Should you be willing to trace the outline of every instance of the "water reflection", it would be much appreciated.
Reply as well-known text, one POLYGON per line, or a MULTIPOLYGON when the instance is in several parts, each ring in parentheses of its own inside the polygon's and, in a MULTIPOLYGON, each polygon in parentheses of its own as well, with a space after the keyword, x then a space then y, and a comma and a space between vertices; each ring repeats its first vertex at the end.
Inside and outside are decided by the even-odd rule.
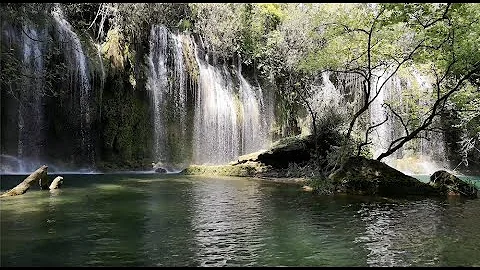
POLYGON ((443 202, 438 200, 426 199, 428 200, 410 201, 406 201, 394 203, 364 203, 358 213, 359 217, 365 224, 365 233, 359 236, 355 240, 356 243, 364 244, 369 253, 367 257, 367 264, 371 266, 429 266, 438 265, 444 249, 447 249, 444 229, 446 220, 450 218, 443 202))
POLYGON ((143 253, 145 260, 142 264, 148 266, 196 266, 192 260, 195 250, 191 243, 194 234, 191 222, 191 208, 194 203, 192 196, 193 182, 185 178, 176 178, 174 176, 164 179, 158 179, 155 181, 137 181, 135 185, 143 190, 145 198, 143 214, 144 223, 142 227, 138 229, 141 241, 143 245, 139 252, 143 253), (170 178, 176 179, 170 182, 170 178))
POLYGON ((262 245, 259 235, 262 221, 262 197, 258 187, 258 183, 251 181, 241 181, 235 180, 227 181, 219 179, 206 181, 193 190, 193 200, 195 201, 192 220, 193 228, 196 233, 194 237, 197 247, 196 257, 200 266, 252 266, 255 262, 262 245))
POLYGON ((459 198, 439 199, 397 200, 359 196, 321 196, 276 184, 243 179, 216 179, 179 176, 69 176, 68 186, 54 192, 31 190, 20 196, 2 199, 0 211, 1 266, 392 266, 480 266, 480 214, 480 200, 467 200, 459 198))

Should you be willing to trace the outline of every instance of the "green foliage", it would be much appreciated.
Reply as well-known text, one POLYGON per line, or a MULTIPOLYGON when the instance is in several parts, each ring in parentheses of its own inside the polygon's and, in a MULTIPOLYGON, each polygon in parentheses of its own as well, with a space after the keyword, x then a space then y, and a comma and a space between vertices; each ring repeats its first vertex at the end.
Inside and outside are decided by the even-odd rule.
POLYGON ((119 28, 124 35, 127 41, 132 44, 136 43, 140 43, 148 41, 150 30, 152 25, 164 25, 170 29, 188 30, 192 28, 191 23, 192 12, 188 4, 184 3, 114 3, 109 4, 108 15, 110 28, 119 28))
POLYGON ((238 23, 241 21, 241 14, 240 10, 243 4, 229 3, 224 4, 204 3, 195 3, 190 5, 195 22, 194 32, 201 34, 204 38, 204 43, 209 51, 219 57, 233 57, 238 52, 241 34, 241 24, 238 23))
POLYGON ((320 176, 316 176, 307 179, 305 184, 308 186, 312 187, 312 188, 317 194, 324 195, 331 195, 335 193, 336 192, 335 187, 335 183, 331 180, 328 178, 320 176))
POLYGON ((250 3, 240 4, 231 4, 196 3, 190 5, 195 23, 194 32, 201 34, 209 51, 219 57, 227 58, 233 58, 240 54, 243 62, 248 65, 253 65, 265 74, 273 70, 282 68, 282 59, 277 49, 284 36, 278 29, 287 16, 285 9, 288 5, 286 4, 254 4, 250 3))

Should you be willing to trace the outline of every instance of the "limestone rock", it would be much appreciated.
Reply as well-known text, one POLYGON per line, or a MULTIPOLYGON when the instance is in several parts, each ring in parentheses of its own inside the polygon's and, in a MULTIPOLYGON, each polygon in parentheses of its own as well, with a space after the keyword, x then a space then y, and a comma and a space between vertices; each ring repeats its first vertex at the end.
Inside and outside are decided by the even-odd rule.
POLYGON ((63 177, 61 176, 57 176, 52 182, 49 187, 50 190, 57 189, 59 189, 63 183, 63 177))

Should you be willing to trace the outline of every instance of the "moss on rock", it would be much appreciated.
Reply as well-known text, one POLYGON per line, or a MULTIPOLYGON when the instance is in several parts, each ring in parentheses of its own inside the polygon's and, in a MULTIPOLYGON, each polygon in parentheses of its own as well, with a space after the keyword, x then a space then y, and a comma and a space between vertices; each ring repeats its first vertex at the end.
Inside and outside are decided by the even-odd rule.
POLYGON ((191 165, 183 170, 181 173, 187 175, 211 175, 228 176, 255 177, 269 169, 263 164, 256 162, 249 162, 244 163, 235 165, 230 164, 224 165, 191 165))
POLYGON ((428 184, 424 183, 417 179, 407 175, 379 161, 360 157, 349 157, 342 167, 330 175, 329 178, 334 184, 336 192, 351 194, 366 195, 391 196, 422 195, 439 195, 438 190, 428 184))
POLYGON ((477 198, 478 190, 475 186, 468 183, 460 179, 454 175, 444 170, 439 170, 441 171, 437 171, 431 175, 429 184, 433 186, 438 189, 440 193, 444 195, 448 195, 461 196, 468 198, 477 198))

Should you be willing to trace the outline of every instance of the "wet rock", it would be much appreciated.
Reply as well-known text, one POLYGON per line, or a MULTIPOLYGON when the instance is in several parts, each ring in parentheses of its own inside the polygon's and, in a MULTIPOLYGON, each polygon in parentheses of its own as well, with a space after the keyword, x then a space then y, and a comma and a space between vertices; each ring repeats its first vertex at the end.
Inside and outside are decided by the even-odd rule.
POLYGON ((59 189, 63 183, 63 177, 59 176, 57 176, 52 182, 49 187, 50 190, 57 189, 59 189))
POLYGON ((157 173, 166 173, 167 171, 167 170, 161 167, 157 167, 154 171, 157 173))
POLYGON ((441 171, 437 171, 431 175, 429 184, 438 189, 440 193, 449 196, 460 196, 468 198, 477 198, 478 190, 475 186, 464 181, 460 179, 454 175, 444 170, 439 170, 441 171))

